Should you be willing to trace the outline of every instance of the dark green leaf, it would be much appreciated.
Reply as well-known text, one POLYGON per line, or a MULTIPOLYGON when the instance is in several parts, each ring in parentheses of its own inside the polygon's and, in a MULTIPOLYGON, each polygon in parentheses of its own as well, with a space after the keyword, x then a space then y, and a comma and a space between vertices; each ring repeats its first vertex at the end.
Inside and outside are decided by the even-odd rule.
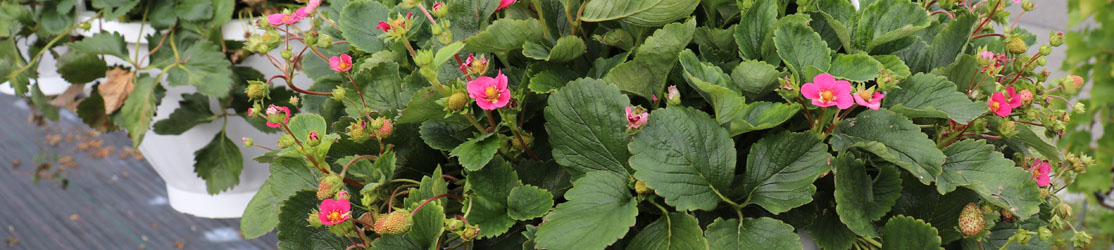
POLYGON ((863 54, 840 54, 831 62, 831 67, 827 72, 838 78, 858 82, 863 82, 875 79, 882 69, 883 65, 871 57, 863 54))
POLYGON ((583 14, 579 19, 589 22, 598 22, 614 20, 620 20, 629 24, 648 27, 655 26, 661 26, 679 19, 687 17, 693 12, 698 5, 700 1, 682 0, 611 0, 609 1, 587 1, 583 7, 583 14))
POLYGON ((747 195, 747 204, 756 204, 775 214, 778 214, 811 202, 816 188, 812 183, 830 169, 827 163, 831 156, 828 152, 828 148, 817 135, 810 133, 795 133, 783 132, 762 138, 751 147, 748 155, 745 175, 742 184, 742 189, 747 195))
POLYGON ((778 26, 774 32, 775 34, 773 40, 777 49, 777 53, 799 79, 806 79, 804 72, 807 66, 813 66, 819 69, 824 70, 828 69, 831 64, 830 50, 827 45, 822 39, 820 35, 804 24, 794 23, 785 23, 778 26))
POLYGON ((435 203, 428 203, 419 210, 415 211, 412 220, 412 225, 410 230, 407 234, 413 242, 420 246, 420 249, 434 249, 438 241, 444 230, 444 224, 445 214, 443 208, 439 205, 435 203))
POLYGON ((682 250, 705 249, 709 246, 704 237, 697 219, 691 215, 684 213, 674 212, 663 216, 657 220, 643 228, 631 241, 627 248, 631 250, 682 250))
MULTIPOLYGON (((277 237, 279 241, 278 246, 279 250, 328 250, 343 249, 350 244, 341 238, 336 236, 323 227, 312 227, 307 220, 307 216, 315 209, 319 207, 320 202, 316 197, 315 191, 311 190, 305 190, 297 192, 282 204, 279 216, 278 230, 277 237)), ((378 239, 376 243, 381 242, 378 239)))
POLYGON ((248 204, 241 219, 240 227, 246 239, 256 238, 272 231, 279 224, 279 209, 286 200, 297 192, 303 190, 314 189, 317 185, 317 179, 312 170, 306 166, 302 159, 282 157, 270 163, 270 176, 248 204))
POLYGON ((849 153, 843 153, 833 161, 835 178, 835 193, 836 209, 840 219, 850 229, 859 235, 870 237, 878 237, 873 221, 880 219, 891 209, 901 194, 902 187, 900 173, 895 167, 887 165, 880 166, 878 175, 872 180, 864 164, 849 153))
POLYGON ((772 92, 778 85, 778 77, 780 74, 774 66, 760 61, 752 60, 741 62, 731 73, 731 79, 737 87, 747 99, 755 99, 761 96, 772 92))
POLYGON ((469 51, 480 52, 505 53, 512 50, 521 49, 527 41, 541 41, 543 36, 541 24, 537 19, 499 19, 493 22, 483 31, 473 36, 464 39, 465 49, 469 51))
POLYGON ((136 82, 132 92, 131 92, 119 111, 121 119, 123 122, 122 126, 127 130, 133 143, 133 147, 137 147, 141 142, 144 136, 151 125, 156 107, 156 96, 154 95, 155 89, 158 85, 154 78, 142 73, 136 82))
POLYGON ((956 85, 944 77, 928 74, 919 73, 898 83, 898 87, 886 94, 883 105, 895 112, 911 118, 929 117, 934 118, 947 118, 953 120, 957 123, 966 124, 988 111, 984 102, 973 102, 964 94, 955 89, 956 85))
POLYGON ((477 171, 484 167, 494 156, 498 150, 499 144, 498 136, 491 136, 491 134, 486 135, 473 138, 455 147, 450 153, 451 156, 457 157, 462 167, 470 171, 477 171))
POLYGON ((798 236, 794 231, 793 227, 778 220, 767 217, 745 218, 741 224, 738 219, 725 220, 718 218, 708 226, 706 233, 709 249, 721 250, 738 249, 753 249, 759 246, 764 249, 778 250, 789 249, 801 249, 802 245, 798 236))
POLYGON ((510 217, 519 220, 527 220, 540 217, 546 214, 553 205, 553 195, 544 189, 528 185, 513 188, 508 197, 508 213, 510 217))
POLYGON ((938 235, 936 229, 929 224, 921 220, 906 216, 899 215, 891 218, 886 224, 883 230, 883 244, 882 249, 887 250, 902 250, 929 249, 933 250, 940 249, 941 239, 938 235))
POLYGON ((217 134, 209 144, 194 153, 194 170, 200 178, 204 179, 206 183, 206 189, 209 194, 216 194, 230 189, 240 183, 240 174, 243 168, 243 160, 238 146, 229 139, 228 139, 223 132, 217 134))
POLYGON ((736 154, 734 143, 725 130, 706 114, 694 109, 682 107, 671 107, 664 109, 659 109, 650 114, 648 123, 635 137, 628 147, 631 153, 630 164, 636 170, 635 177, 643 181, 659 195, 665 198, 666 203, 674 206, 679 210, 713 210, 721 199, 725 199, 722 194, 730 188, 736 165, 736 154))
POLYGON ((627 185, 627 178, 605 171, 593 171, 574 182, 573 187, 565 195, 567 202, 559 204, 554 210, 545 217, 545 222, 538 227, 536 234, 536 247, 543 249, 603 249, 625 235, 631 226, 635 224, 638 212, 637 203, 627 185))
POLYGON ((842 121, 833 132, 830 142, 835 150, 842 152, 855 147, 868 151, 907 170, 919 179, 921 183, 930 184, 940 175, 945 156, 927 136, 911 120, 886 109, 879 110, 869 110, 859 113, 856 117, 842 121))
POLYGON ((734 35, 741 57, 745 59, 756 60, 765 58, 767 53, 765 44, 772 37, 775 24, 778 18, 777 1, 756 1, 754 5, 743 14, 740 21, 740 24, 736 26, 734 35))
POLYGON ((548 98, 549 105, 545 108, 546 130, 550 136, 550 143, 553 148, 553 158, 560 164, 584 172, 595 170, 606 170, 626 177, 629 173, 627 160, 631 157, 626 147, 630 140, 630 136, 624 132, 627 122, 624 115, 624 108, 630 105, 628 98, 616 88, 598 80, 588 79, 580 79, 570 83, 548 98))
POLYGON ((871 51, 875 47, 903 39, 929 26, 930 22, 926 11, 921 7, 907 0, 898 0, 894 1, 876 1, 863 9, 853 35, 853 46, 873 54, 886 54, 893 51, 871 51))
POLYGON ((516 221, 508 215, 508 210, 507 198, 515 187, 522 185, 510 164, 501 158, 497 158, 484 168, 474 172, 468 172, 467 179, 467 185, 472 191, 474 195, 474 201, 467 219, 472 224, 478 225, 480 229, 480 237, 491 237, 504 234, 516 221))
POLYGON ((532 59, 556 62, 566 62, 576 58, 583 54, 586 50, 586 46, 583 40, 576 36, 566 36, 557 40, 556 44, 551 48, 533 42, 527 41, 523 46, 523 55, 532 59))
POLYGON ((199 93, 194 93, 190 94, 183 94, 178 108, 166 119, 156 122, 153 127, 155 133, 166 135, 178 135, 199 124, 212 120, 214 115, 211 111, 209 105, 209 98, 199 93))
POLYGON ((167 76, 167 82, 172 86, 189 84, 197 87, 198 92, 202 93, 210 97, 221 98, 228 96, 229 92, 233 86, 233 82, 230 77, 233 73, 231 70, 231 63, 226 59, 219 46, 204 41, 200 41, 191 45, 181 53, 181 60, 179 65, 171 68, 167 76))
MULTIPOLYGON (((385 49, 386 44, 377 36, 384 33, 383 31, 376 29, 376 23, 380 21, 388 21, 389 10, 377 1, 350 1, 348 4, 343 6, 343 10, 339 18, 339 23, 345 39, 353 46, 358 49, 365 52, 372 53, 385 49)), ((340 7, 335 4, 334 7, 340 7)))
POLYGON ((938 180, 937 189, 940 194, 946 194, 961 186, 972 190, 979 194, 983 199, 1002 208, 1006 208, 1019 217, 1024 219, 1038 212, 1041 201, 1041 192, 1032 177, 1031 173, 1015 166, 1013 161, 1005 158, 1000 152, 995 151, 994 147, 981 140, 963 140, 953 144, 943 150, 947 157, 947 161, 943 166, 944 171, 938 180))
POLYGON ((467 141, 460 135, 460 131, 468 126, 459 124, 437 121, 428 121, 423 123, 420 128, 420 136, 425 143, 434 149, 446 151, 452 150, 461 144, 467 141))
POLYGON ((67 47, 78 51, 92 54, 105 55, 111 55, 123 59, 128 59, 128 51, 123 37, 117 33, 103 33, 103 32, 76 42, 70 43, 67 47))
POLYGON ((636 51, 634 60, 622 63, 612 68, 603 80, 608 83, 614 84, 624 91, 638 95, 647 99, 664 89, 667 75, 677 61, 678 53, 688 45, 692 38, 696 28, 696 19, 690 19, 683 23, 674 23, 666 25, 652 34, 636 51))
POLYGON ((177 4, 174 9, 175 12, 180 19, 190 21, 197 21, 210 19, 213 14, 212 0, 176 0, 177 4))
POLYGON ((88 53, 80 52, 76 50, 69 50, 57 59, 57 72, 68 82, 72 84, 88 83, 98 78, 104 77, 107 70, 107 66, 105 61, 101 60, 97 55, 88 53))

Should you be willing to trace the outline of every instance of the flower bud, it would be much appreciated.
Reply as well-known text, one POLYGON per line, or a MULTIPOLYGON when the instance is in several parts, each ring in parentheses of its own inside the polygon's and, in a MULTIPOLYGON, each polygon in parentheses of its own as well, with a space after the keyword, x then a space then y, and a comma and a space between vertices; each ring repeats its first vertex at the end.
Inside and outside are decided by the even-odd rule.
POLYGON ((1028 0, 1024 0, 1026 1, 1023 1, 1021 5, 1022 5, 1023 10, 1027 12, 1033 10, 1035 6, 1033 5, 1035 5, 1032 1, 1028 0))
POLYGON ((451 44, 453 41, 453 36, 452 32, 442 32, 441 34, 437 35, 438 39, 438 41, 445 45, 451 44))
POLYGON ((958 221, 958 225, 962 234, 966 236, 971 236, 979 233, 983 231, 984 223, 983 212, 973 203, 969 203, 961 212, 958 221))
POLYGON ((467 95, 463 92, 454 92, 448 99, 446 105, 447 110, 454 112, 459 111, 464 109, 468 103, 469 99, 467 95))
POLYGON ((1053 48, 1049 45, 1045 44, 1040 47, 1040 53, 1042 56, 1046 56, 1050 54, 1052 49, 1053 48))
MULTIPOLYGON (((1036 61, 1038 66, 1045 66, 1047 63, 1047 59, 1045 57, 1041 57, 1036 61)), ((1027 68, 1026 70, 1032 70, 1027 68)))
POLYGON ((1046 227, 1040 227, 1038 231, 1038 236, 1041 241, 1047 241, 1051 238, 1052 234, 1053 234, 1051 230, 1046 227))
POLYGON ((891 90, 895 87, 898 80, 895 76, 893 72, 887 69, 881 71, 876 79, 878 91, 887 91, 891 90))
POLYGON ((308 213, 307 221, 311 227, 318 228, 323 226, 323 225, 319 216, 317 212, 313 212, 309 214, 308 213))
POLYGON ((264 98, 268 95, 269 90, 264 82, 254 80, 250 80, 248 85, 246 91, 247 96, 252 100, 260 100, 264 98))
POLYGON ((346 89, 342 87, 338 86, 331 92, 332 94, 332 99, 333 99, 339 102, 343 100, 346 96, 346 89))
POLYGON ((425 67, 432 66, 433 60, 433 52, 430 50, 417 50, 416 53, 414 60, 417 65, 425 67))
POLYGON ((461 239, 467 241, 471 240, 475 238, 479 235, 480 230, 481 229, 476 226, 472 225, 468 225, 462 232, 460 235, 461 239))
POLYGON ((635 182, 635 184, 634 188, 637 194, 642 195, 653 194, 654 191, 648 187, 644 181, 639 180, 635 182))
POLYGON ((296 142, 293 137, 288 134, 281 135, 277 143, 278 147, 283 148, 284 148, 295 145, 297 143, 296 142))
POLYGON ((399 5, 400 8, 406 9, 410 9, 414 8, 419 4, 421 3, 421 0, 402 0, 399 5))
POLYGON ((676 86, 670 86, 667 88, 666 99, 666 104, 670 106, 682 105, 681 104, 681 99, 680 94, 676 86))
POLYGON ((1077 103, 1073 105, 1073 107, 1072 111, 1077 114, 1082 114, 1086 112, 1085 105, 1084 103, 1077 103))
POLYGON ((298 106, 300 99, 296 96, 291 96, 288 101, 291 105, 298 106))
POLYGON ((1010 53, 1017 54, 1024 54, 1027 50, 1027 46, 1023 40, 1017 37, 1013 37, 1008 40, 1007 44, 1007 48, 1010 53))
POLYGON ((1027 106, 1031 105, 1034 98, 1033 92, 1027 89, 1023 89, 1018 93, 1018 97, 1022 100, 1023 104, 1023 106, 1027 106))
POLYGON ((459 219, 454 219, 456 218, 452 219, 448 219, 444 220, 443 224, 444 230, 452 232, 456 232, 464 228, 465 224, 459 219))
POLYGON ((242 141, 245 147, 251 147, 254 145, 253 140, 252 138, 246 137, 242 137, 242 141))
POLYGON ((1021 245, 1028 245, 1032 238, 1028 230, 1023 229, 1019 228, 1011 238, 1015 241, 1019 243, 1021 245))
POLYGON ((346 133, 349 137, 357 142, 362 142, 367 139, 368 139, 368 135, 366 131, 367 125, 366 121, 362 119, 351 124, 347 128, 347 133, 346 133))
POLYGON ((327 34, 321 33, 318 37, 316 44, 317 47, 328 49, 329 48, 333 45, 333 37, 327 34))
POLYGON ((306 144, 311 147, 313 147, 319 145, 321 140, 319 134, 315 131, 311 131, 308 135, 306 144))
POLYGON ((1054 210, 1054 212, 1058 215, 1063 218, 1068 218, 1072 217, 1072 215, 1073 211, 1071 206, 1065 202, 1061 202, 1054 210))
POLYGON ((601 37, 596 37, 596 41, 597 40, 606 45, 623 49, 631 49, 634 45, 634 39, 632 35, 627 30, 623 29, 614 29, 606 33, 601 37))
POLYGON ((1075 231, 1073 236, 1072 239, 1072 243, 1075 248, 1078 248, 1083 249, 1090 245, 1092 238, 1089 234, 1084 231, 1075 231))
POLYGON ((281 55, 283 59, 287 59, 287 60, 291 59, 293 55, 291 50, 287 49, 286 50, 282 50, 281 55))
POLYGON ((336 175, 328 175, 318 180, 320 181, 318 189, 316 195, 319 200, 323 200, 331 198, 343 187, 343 180, 340 176, 336 175))
POLYGON ((1049 37, 1049 42, 1051 46, 1057 47, 1063 44, 1063 39, 1064 35, 1063 32, 1059 32, 1051 31, 1049 37))
POLYGON ((444 18, 448 13, 448 8, 449 6, 439 2, 433 4, 431 14, 439 18, 444 18))
POLYGON ((529 148, 533 141, 533 138, 531 134, 527 132, 522 132, 520 136, 521 136, 521 141, 518 136, 512 137, 512 146, 516 149, 520 151, 525 151, 529 148))

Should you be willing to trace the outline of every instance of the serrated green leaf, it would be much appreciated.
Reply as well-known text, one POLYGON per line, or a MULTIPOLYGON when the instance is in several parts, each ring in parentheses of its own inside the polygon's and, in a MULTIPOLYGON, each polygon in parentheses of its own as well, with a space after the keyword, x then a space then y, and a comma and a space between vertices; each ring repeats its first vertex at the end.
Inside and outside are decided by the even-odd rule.
POLYGON ((377 29, 375 24, 379 21, 387 21, 388 17, 390 11, 377 1, 360 1, 350 1, 344 6, 339 19, 339 23, 345 39, 350 44, 361 51, 372 53, 385 49, 387 45, 377 36, 385 32, 377 29))
POLYGON ((489 134, 473 138, 455 147, 450 153, 451 156, 457 157, 461 166, 470 171, 477 171, 484 167, 494 156, 498 150, 499 144, 498 137, 489 134))
POLYGON ((507 198, 513 189, 522 185, 510 164, 500 157, 492 161, 489 165, 478 171, 468 172, 466 181, 469 188, 473 191, 474 201, 467 219, 470 223, 480 226, 480 237, 491 237, 500 235, 506 232, 516 221, 508 215, 507 198))
POLYGON ((901 58, 893 55, 876 55, 872 57, 883 65, 883 69, 891 71, 896 77, 902 78, 909 77, 911 73, 909 68, 901 58))
POLYGON ((573 183, 573 187, 564 196, 568 201, 560 204, 544 218, 545 222, 538 227, 536 234, 536 247, 543 249, 603 249, 625 235, 631 226, 635 224, 638 212, 637 203, 627 185, 627 178, 605 171, 594 171, 588 173, 573 183))
MULTIPOLYGON (((343 249, 349 245, 348 241, 336 236, 328 231, 325 227, 312 227, 307 220, 308 216, 313 210, 318 208, 320 202, 316 197, 315 191, 311 190, 305 190, 297 192, 282 204, 279 216, 278 230, 277 237, 279 241, 277 246, 281 250, 328 250, 343 249)), ((375 244, 381 241, 376 239, 375 244)))
POLYGON ((696 28, 696 19, 690 19, 683 23, 674 23, 666 25, 645 39, 644 43, 636 50, 634 59, 620 64, 611 69, 603 79, 607 83, 614 84, 624 91, 635 94, 647 99, 663 90, 667 75, 677 61, 678 53, 688 45, 692 38, 696 28))
POLYGON ((197 21, 210 19, 213 14, 212 0, 177 0, 174 11, 180 19, 190 21, 197 21))
MULTIPOLYGON (((427 200, 439 195, 446 194, 447 192, 447 184, 448 184, 442 176, 441 168, 438 167, 429 175, 422 177, 419 188, 409 188, 409 194, 404 201, 405 205, 410 208, 415 208, 427 200)), ((447 197, 443 197, 430 202, 440 202, 439 203, 448 199, 447 197)))
POLYGON ((649 27, 654 26, 661 26, 682 18, 688 17, 695 9, 698 5, 700 1, 682 0, 611 0, 609 1, 588 1, 583 7, 583 14, 579 19, 589 22, 600 22, 614 20, 619 20, 632 25, 649 27))
POLYGON ((579 74, 566 67, 558 66, 550 64, 532 64, 527 71, 531 74, 527 88, 528 87, 533 92, 541 94, 546 94, 554 92, 563 87, 568 83, 577 79, 574 78, 579 74))
POLYGON ((962 52, 971 39, 969 39, 977 21, 982 20, 974 15, 960 15, 955 19, 950 21, 945 28, 936 34, 931 42, 927 44, 924 50, 919 53, 912 49, 904 51, 899 54, 910 67, 913 72, 927 72, 939 67, 943 67, 954 62, 958 54, 962 52))
POLYGON ((586 50, 586 45, 582 39, 573 35, 560 38, 552 48, 547 47, 543 45, 528 41, 523 46, 523 55, 532 59, 555 62, 566 62, 576 58, 583 54, 586 50))
POLYGON ((444 120, 446 115, 445 108, 435 102, 443 96, 432 87, 425 87, 415 92, 409 100, 409 104, 405 106, 397 120, 397 124, 418 123, 422 123, 429 120, 444 120))
POLYGON ((908 37, 930 25, 927 13, 923 8, 907 0, 897 0, 895 1, 876 1, 865 7, 862 11, 853 35, 853 44, 856 48, 876 54, 886 54, 893 51, 872 51, 873 48, 908 37), (892 17, 903 17, 896 19, 892 17))
POLYGON ((368 69, 362 69, 355 73, 355 81, 363 87, 363 101, 359 94, 352 90, 346 92, 358 105, 345 105, 345 111, 350 115, 359 116, 363 113, 360 109, 365 101, 368 108, 388 117, 393 117, 406 108, 411 99, 425 84, 424 79, 415 75, 410 75, 403 79, 399 75, 399 64, 391 62, 377 64, 368 69))
POLYGON ((553 195, 546 190, 533 186, 526 185, 513 188, 507 198, 508 208, 508 213, 511 218, 518 220, 528 220, 545 215, 553 205, 553 195))
POLYGON ((183 94, 178 108, 166 119, 156 122, 153 127, 155 133, 166 135, 178 135, 199 124, 210 121, 214 115, 211 111, 209 105, 209 98, 199 93, 194 93, 190 94, 183 94))
POLYGON ((778 85, 778 77, 780 74, 773 65, 768 64, 764 62, 753 60, 749 60, 741 63, 731 72, 731 79, 744 96, 748 99, 755 99, 763 95, 771 93, 778 85))
POLYGON ((317 179, 311 169, 305 166, 304 160, 284 157, 277 159, 270 164, 270 176, 248 204, 240 221, 240 227, 245 239, 253 239, 264 235, 275 229, 279 222, 279 209, 286 200, 298 191, 316 188, 317 179))
POLYGON ((898 87, 886 94, 886 97, 883 102, 883 106, 895 112, 911 118, 929 117, 934 118, 947 118, 962 124, 968 123, 988 111, 985 103, 972 101, 964 94, 955 89, 956 85, 944 77, 928 74, 919 73, 898 83, 898 87))
POLYGON ((889 212, 901 194, 902 187, 900 173, 895 167, 887 165, 878 166, 879 174, 872 180, 863 162, 856 159, 851 154, 843 153, 832 161, 835 178, 835 193, 836 209, 840 219, 849 229, 859 235, 870 237, 878 237, 873 221, 880 219, 889 212))
POLYGON ((527 41, 540 41, 543 36, 541 24, 537 19, 513 19, 505 18, 496 20, 486 27, 483 31, 472 36, 464 39, 465 49, 469 51, 477 52, 506 53, 512 50, 521 49, 527 41))
POLYGON ((912 176, 908 174, 903 174, 902 193, 890 214, 900 214, 917 218, 929 222, 938 229, 943 242, 948 243, 959 239, 963 236, 958 230, 958 219, 961 212, 968 203, 978 202, 979 197, 977 193, 968 189, 957 189, 944 195, 939 194, 935 186, 926 186, 914 181, 912 176))
POLYGON ((545 108, 546 130, 550 136, 553 158, 561 165, 583 172, 598 170, 608 171, 623 176, 629 175, 628 161, 630 154, 626 148, 631 136, 624 131, 628 123, 623 114, 625 107, 630 105, 628 98, 615 87, 595 79, 579 79, 568 84, 550 97, 545 108))
POLYGON ((809 232, 824 232, 822 233, 811 234, 811 236, 816 242, 819 247, 826 250, 846 250, 851 249, 857 238, 857 235, 841 222, 837 214, 833 210, 828 210, 827 214, 819 215, 816 222, 808 228, 809 232))
POLYGON ((419 245, 419 249, 434 249, 438 241, 444 230, 444 224, 445 214, 443 209, 440 205, 433 203, 429 203, 419 209, 413 212, 412 225, 410 231, 406 234, 415 244, 419 245))
POLYGON ((681 64, 684 69, 683 73, 687 82, 713 106, 715 110, 717 122, 726 127, 732 136, 752 131, 771 128, 784 122, 795 115, 800 106, 794 104, 763 102, 757 102, 749 104, 745 104, 745 98, 739 95, 738 86, 728 83, 732 80, 717 67, 709 63, 699 61, 691 50, 684 50, 679 56, 681 64))
POLYGON ((974 56, 964 54, 959 56, 956 60, 947 66, 933 70, 932 73, 946 77, 957 86, 957 90, 965 91, 978 85, 978 90, 986 94, 994 92, 996 87, 993 83, 994 79, 990 79, 990 77, 980 72, 982 68, 979 65, 974 56), (981 86, 978 82, 982 82, 981 86))
POLYGON ((128 51, 123 37, 117 33, 105 33, 103 32, 76 42, 71 43, 67 46, 72 49, 86 53, 101 55, 111 55, 123 59, 127 59, 128 51))
POLYGON ((1034 150, 1042 156, 1052 161, 1060 161, 1060 153, 1054 144, 1047 140, 1042 135, 1045 129, 1046 128, 1020 124, 1016 128, 1017 134, 1006 139, 1009 141, 1014 141, 1019 142, 1034 150), (1037 133, 1038 130, 1040 134, 1037 133))
POLYGON ((701 111, 684 107, 671 107, 664 109, 659 109, 650 114, 648 123, 634 138, 628 147, 631 153, 630 164, 636 170, 635 177, 643 181, 668 203, 680 210, 713 210, 731 185, 736 165, 736 154, 734 143, 728 135, 726 130, 722 128, 710 117, 701 111))
POLYGON ((747 195, 747 204, 756 204, 764 208, 771 213, 778 214, 811 202, 816 188, 812 183, 830 169, 826 162, 832 157, 828 152, 828 148, 817 135, 810 133, 793 133, 783 132, 762 138, 751 147, 748 155, 745 175, 743 180, 742 189, 747 195))
POLYGON ((238 146, 229 139, 228 139, 223 132, 217 134, 210 143, 194 153, 194 172, 201 178, 205 180, 206 185, 206 189, 209 194, 216 194, 230 189, 240 183, 239 177, 243 167, 243 159, 238 146))
POLYGON ((705 234, 707 238, 709 249, 721 250, 738 249, 736 250, 751 249, 760 246, 764 249, 776 250, 801 249, 802 245, 798 236, 794 231, 793 227, 778 220, 767 217, 745 218, 741 224, 738 219, 725 220, 718 218, 709 225, 705 234))
POLYGON ((708 245, 704 237, 697 219, 691 215, 684 213, 674 212, 663 216, 657 220, 643 228, 631 241, 627 248, 631 250, 684 250, 707 249, 708 245))
POLYGON ((446 151, 452 150, 467 140, 459 136, 461 130, 468 127, 460 124, 436 121, 428 121, 423 123, 420 128, 420 136, 425 143, 434 149, 446 151))
POLYGON ((752 60, 756 60, 766 58, 769 53, 766 45, 772 38, 774 27, 778 17, 777 2, 773 1, 756 1, 754 5, 743 13, 741 17, 740 24, 735 27, 734 36, 742 58, 752 60))
POLYGON ((940 175, 945 156, 927 136, 911 120, 886 109, 862 111, 856 117, 842 121, 832 133, 830 143, 835 150, 842 152, 854 147, 863 149, 903 168, 913 174, 924 184, 930 184, 940 175))
MULTIPOLYGON (((822 11, 810 13, 811 21, 809 25, 813 30, 818 32, 827 43, 832 50, 838 51, 842 48, 847 48, 847 51, 854 52, 854 48, 851 45, 851 31, 845 22, 850 20, 841 20, 829 13, 822 11)), ((824 1, 821 3, 843 3, 840 5, 831 6, 833 11, 849 11, 847 10, 837 10, 835 8, 850 7, 849 12, 854 13, 853 7, 847 1, 824 1)))
POLYGON ((314 132, 318 133, 322 137, 327 131, 328 126, 324 118, 319 115, 310 113, 302 113, 292 116, 287 125, 295 138, 299 141, 304 142, 308 140, 309 133, 314 132))
POLYGON ((1013 161, 1005 158, 1000 152, 995 151, 994 147, 981 140, 963 140, 953 144, 943 150, 947 157, 947 161, 943 166, 944 171, 938 180, 937 191, 941 194, 952 192, 957 187, 965 187, 976 192, 985 200, 997 206, 1008 209, 1020 218, 1024 219, 1038 212, 1041 201, 1041 192, 1032 177, 1031 173, 1015 166, 1013 161))
POLYGON ((59 75, 69 83, 74 84, 87 83, 105 76, 107 69, 106 63, 94 54, 86 53, 75 50, 69 50, 57 59, 57 71, 59 75))
POLYGON ((464 48, 464 44, 461 42, 454 42, 454 43, 447 45, 438 49, 434 56, 433 67, 439 67, 454 57, 460 50, 464 48))
MULTIPOLYGON (((741 107, 735 115, 730 115, 730 121, 727 125, 731 135, 734 136, 748 132, 773 128, 787 121, 795 115, 800 109, 800 105, 777 102, 754 102, 741 107)), ((717 113, 717 120, 721 120, 720 119, 717 113)))
POLYGON ((821 70, 828 69, 831 64, 830 50, 827 45, 818 34, 805 24, 795 23, 787 23, 778 25, 774 32, 773 42, 781 59, 787 64, 789 68, 797 77, 797 79, 806 79, 804 72, 807 66, 813 66, 821 70))
POLYGON ((233 73, 231 70, 231 64, 225 57, 218 46, 205 41, 198 41, 191 45, 181 53, 181 58, 178 66, 172 67, 167 74, 167 81, 171 86, 184 85, 188 84, 196 87, 198 92, 202 93, 210 97, 221 98, 228 96, 229 92, 232 88, 234 83, 230 77, 233 73))
POLYGON ((932 250, 941 249, 941 239, 938 235, 935 227, 921 220, 906 216, 897 215, 891 218, 886 224, 883 230, 883 243, 882 250, 910 250, 919 249, 932 250))
POLYGON ((883 65, 868 55, 858 54, 840 54, 835 57, 831 64, 831 68, 827 72, 840 79, 844 79, 857 82, 863 82, 875 79, 882 69, 883 65))
POLYGON ((154 78, 142 73, 138 78, 133 89, 119 111, 123 126, 128 132, 133 143, 133 147, 138 147, 151 124, 156 107, 156 97, 154 94, 155 89, 158 85, 154 78))

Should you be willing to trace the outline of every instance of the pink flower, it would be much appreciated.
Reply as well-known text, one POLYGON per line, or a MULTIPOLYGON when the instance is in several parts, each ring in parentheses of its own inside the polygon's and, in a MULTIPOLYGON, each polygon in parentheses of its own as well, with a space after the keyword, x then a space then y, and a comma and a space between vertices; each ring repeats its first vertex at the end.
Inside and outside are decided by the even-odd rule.
POLYGON ((851 87, 849 82, 841 80, 837 81, 834 77, 827 73, 823 73, 814 77, 813 83, 806 83, 801 88, 801 93, 807 98, 812 100, 812 104, 821 107, 825 107, 836 106, 840 109, 847 109, 853 105, 854 101, 851 95, 851 87))
POLYGON ((377 26, 376 28, 381 30, 385 32, 389 32, 391 30, 391 26, 386 22, 382 21, 380 21, 377 26))
POLYGON ((319 206, 319 210, 318 215, 320 220, 323 225, 337 225, 351 218, 350 211, 350 203, 346 200, 324 199, 319 206))
POLYGON ((1021 0, 1013 0, 1014 3, 1021 3, 1021 0))
POLYGON ((1012 106, 1007 101, 1005 96, 1000 92, 995 92, 988 103, 988 108, 997 115, 1001 117, 1007 117, 1012 111, 1012 106))
POLYGON ((311 0, 307 3, 306 7, 308 10, 311 13, 315 11, 317 7, 319 7, 322 1, 323 0, 311 0))
POLYGON ((628 121, 627 129, 630 130, 638 129, 644 126, 647 122, 649 113, 645 112, 640 108, 634 108, 632 112, 632 107, 628 106, 625 110, 626 110, 626 117, 628 121))
POLYGON ((271 104, 267 109, 265 113, 267 116, 266 126, 273 128, 277 128, 284 124, 289 122, 290 112, 290 108, 283 106, 278 106, 271 104))
POLYGON ((1008 95, 1008 102, 1012 110, 1012 108, 1016 108, 1022 105, 1023 101, 1023 97, 1022 99, 1015 91, 1014 87, 1007 87, 1005 91, 1008 95))
POLYGON ((315 10, 311 9, 307 6, 308 7, 302 7, 297 9, 295 12, 294 16, 301 18, 309 17, 314 11, 315 10))
POLYGON ((884 96, 884 94, 870 90, 863 90, 856 93, 853 97, 855 101, 859 105, 864 106, 873 110, 877 110, 880 108, 881 100, 884 96))
POLYGON ((497 11, 500 10, 504 9, 508 7, 512 4, 515 3, 516 0, 500 0, 500 3, 498 7, 497 6, 497 11))
POLYGON ((298 14, 293 15, 279 13, 273 14, 268 16, 268 22, 272 25, 278 26, 279 25, 288 25, 296 23, 303 18, 297 15, 298 14))
POLYGON ((346 54, 342 54, 339 56, 334 56, 329 59, 330 68, 338 72, 345 72, 349 71, 352 67, 352 61, 350 56, 346 54))
POLYGON ((494 78, 483 76, 476 78, 468 83, 467 89, 471 97, 475 99, 477 104, 484 110, 492 110, 503 107, 507 105, 511 96, 510 92, 507 88, 507 77, 500 72, 494 78))
POLYGON ((996 54, 992 52, 987 50, 984 50, 979 53, 979 55, 980 57, 985 60, 989 62, 990 61, 995 60, 996 54))
POLYGON ((1051 180, 1049 175, 1051 171, 1050 162, 1041 160, 1036 160, 1030 170, 1033 171, 1033 179, 1037 181, 1039 187, 1046 187, 1050 184, 1051 180))
POLYGON ((470 54, 466 59, 463 64, 460 65, 459 69, 463 72, 467 74, 484 74, 487 70, 488 60, 482 56, 477 61, 474 54, 470 54))

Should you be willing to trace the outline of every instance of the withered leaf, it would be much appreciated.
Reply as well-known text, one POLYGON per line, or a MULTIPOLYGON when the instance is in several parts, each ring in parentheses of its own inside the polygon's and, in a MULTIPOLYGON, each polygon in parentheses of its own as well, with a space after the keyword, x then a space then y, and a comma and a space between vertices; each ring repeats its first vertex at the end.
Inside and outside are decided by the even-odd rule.
POLYGON ((61 94, 60 94, 50 101, 48 103, 54 106, 61 108, 67 109, 72 111, 76 110, 77 104, 77 97, 83 93, 84 87, 85 84, 72 84, 61 94))
POLYGON ((98 90, 104 101, 105 114, 111 114, 121 107, 124 103, 128 96, 134 90, 134 72, 129 71, 121 68, 114 68, 106 72, 106 81, 102 83, 98 86, 98 90))

